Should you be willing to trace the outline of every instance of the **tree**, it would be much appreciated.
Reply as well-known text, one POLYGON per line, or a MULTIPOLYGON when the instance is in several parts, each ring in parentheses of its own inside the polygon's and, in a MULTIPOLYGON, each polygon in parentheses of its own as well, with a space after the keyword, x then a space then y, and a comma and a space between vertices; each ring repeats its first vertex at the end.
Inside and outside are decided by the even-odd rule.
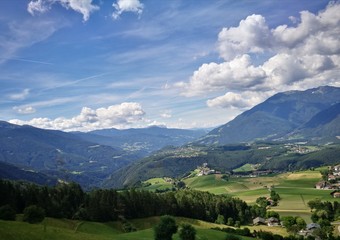
POLYGON ((296 225, 297 225, 299 230, 305 229, 307 224, 306 223, 304 219, 300 217, 296 217, 295 220, 296 221, 296 225))
POLYGON ((266 216, 266 218, 270 218, 273 217, 279 219, 280 219, 280 217, 278 213, 274 211, 267 211, 266 216))
POLYGON ((180 230, 179 235, 181 240, 195 240, 196 236, 196 230, 192 225, 188 224, 183 224, 180 230))
POLYGON ((161 217, 161 220, 159 224, 155 226, 154 231, 155 236, 155 240, 170 240, 172 239, 172 235, 176 233, 178 228, 178 227, 174 218, 170 216, 166 215, 165 215, 161 217))
POLYGON ((5 220, 15 220, 16 218, 16 213, 14 209, 8 204, 7 205, 1 206, 0 209, 0 219, 5 220))
POLYGON ((227 225, 229 226, 233 226, 234 225, 234 221, 233 218, 229 217, 227 220, 227 225))
POLYGON ((24 213, 23 220, 24 221, 28 222, 32 224, 33 223, 38 223, 43 221, 45 217, 45 213, 44 209, 35 205, 30 205, 32 206, 29 206, 24 209, 24 213))
POLYGON ((215 222, 215 223, 220 224, 225 224, 225 219, 223 215, 219 214, 217 217, 216 221, 215 222))

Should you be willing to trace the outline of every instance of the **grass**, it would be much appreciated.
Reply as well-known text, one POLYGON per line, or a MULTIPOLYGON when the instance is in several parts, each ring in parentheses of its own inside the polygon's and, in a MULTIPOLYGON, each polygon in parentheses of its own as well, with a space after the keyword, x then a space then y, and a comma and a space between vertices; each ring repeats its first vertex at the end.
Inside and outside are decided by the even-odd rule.
POLYGON ((151 185, 147 186, 148 187, 143 187, 144 190, 154 191, 159 190, 171 189, 173 186, 173 184, 165 181, 163 178, 153 178, 143 182, 151 185))
POLYGON ((256 168, 254 164, 250 164, 248 163, 238 168, 233 170, 235 172, 247 172, 255 170, 256 168))
MULTIPOLYGON (((41 224, 30 224, 20 221, 4 221, 0 220, 0 239, 13 240, 55 240, 59 239, 82 240, 133 240, 137 239, 142 240, 150 240, 154 239, 153 227, 159 222, 160 217, 150 217, 152 218, 136 219, 130 221, 139 231, 128 233, 123 233, 120 222, 114 222, 102 223, 94 222, 84 222, 73 220, 62 219, 46 218, 41 224)), ((220 231, 209 229, 215 227, 227 227, 224 225, 220 225, 192 219, 177 217, 176 221, 178 225, 185 223, 189 223, 195 227, 197 231, 196 239, 208 239, 225 240, 226 233, 220 231)), ((178 233, 173 236, 173 240, 180 240, 178 233)), ((240 239, 249 240, 253 238, 243 237, 240 239)))
POLYGON ((330 194, 331 190, 323 190, 315 189, 314 185, 322 178, 318 168, 314 171, 308 170, 304 171, 284 173, 270 176, 263 176, 254 178, 246 177, 235 178, 231 177, 228 181, 221 179, 219 175, 212 175, 190 178, 185 180, 186 185, 193 189, 204 191, 208 191, 215 194, 227 194, 241 199, 250 204, 254 204, 257 198, 263 196, 269 196, 270 194, 267 187, 273 187, 276 192, 280 195, 282 199, 277 207, 272 207, 272 210, 276 211, 283 215, 302 216, 307 222, 311 222, 310 218, 311 214, 307 204, 311 200, 318 198, 327 201, 334 201, 330 194))

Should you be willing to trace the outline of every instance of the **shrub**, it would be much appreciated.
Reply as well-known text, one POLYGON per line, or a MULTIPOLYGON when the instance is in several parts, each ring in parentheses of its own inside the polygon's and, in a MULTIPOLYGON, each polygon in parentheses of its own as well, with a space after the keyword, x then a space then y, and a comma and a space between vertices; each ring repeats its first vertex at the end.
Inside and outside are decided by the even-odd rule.
POLYGON ((5 220, 15 220, 16 216, 16 212, 15 211, 11 206, 7 204, 8 205, 4 205, 0 207, 0 219, 5 220))
POLYGON ((24 211, 23 221, 25 221, 32 224, 33 223, 38 223, 43 221, 45 217, 45 213, 44 209, 35 205, 32 205, 25 208, 24 211))
POLYGON ((181 229, 180 230, 179 235, 181 240, 195 240, 196 236, 196 229, 192 226, 189 224, 183 224, 181 229))
POLYGON ((172 239, 172 235, 176 233, 178 228, 178 227, 174 218, 170 216, 166 215, 161 217, 161 220, 159 224, 155 226, 154 230, 155 236, 155 240, 170 240, 172 239))
POLYGON ((226 238, 224 239, 227 240, 240 240, 242 239, 238 236, 230 234, 227 234, 226 238))

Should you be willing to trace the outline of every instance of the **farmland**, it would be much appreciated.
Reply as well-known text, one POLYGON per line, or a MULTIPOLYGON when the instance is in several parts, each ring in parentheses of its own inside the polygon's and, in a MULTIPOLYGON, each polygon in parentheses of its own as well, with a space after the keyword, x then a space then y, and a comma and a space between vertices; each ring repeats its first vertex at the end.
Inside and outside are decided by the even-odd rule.
MULTIPOLYGON (((227 194, 241 199, 253 205, 258 197, 269 196, 269 188, 275 189, 282 199, 277 206, 271 208, 273 210, 278 212, 282 215, 294 215, 303 217, 307 222, 311 222, 310 217, 310 210, 307 205, 308 201, 318 198, 324 201, 333 201, 334 199, 330 194, 331 190, 325 190, 315 189, 314 185, 321 179, 321 175, 318 168, 317 170, 311 170, 292 172, 256 177, 230 177, 226 179, 220 174, 216 174, 212 175, 191 177, 183 180, 188 188, 203 191, 207 191, 216 194, 227 194)), ((147 188, 152 189, 156 189, 151 186, 160 187, 158 180, 158 185, 152 185, 147 188)))

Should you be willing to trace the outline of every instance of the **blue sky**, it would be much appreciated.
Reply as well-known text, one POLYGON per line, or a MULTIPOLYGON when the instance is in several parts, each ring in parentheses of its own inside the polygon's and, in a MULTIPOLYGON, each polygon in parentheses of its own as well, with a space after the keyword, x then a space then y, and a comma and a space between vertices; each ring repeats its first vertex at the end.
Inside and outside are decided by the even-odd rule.
POLYGON ((86 131, 104 128, 125 128, 158 125, 180 128, 202 128, 218 126, 229 121, 239 114, 278 92, 290 90, 302 90, 323 85, 340 86, 339 74, 340 64, 340 2, 336 1, 284 0, 241 1, 173 0, 1 0, 0 8, 0 119, 18 124, 29 124, 37 127, 69 131, 76 130, 86 131))

